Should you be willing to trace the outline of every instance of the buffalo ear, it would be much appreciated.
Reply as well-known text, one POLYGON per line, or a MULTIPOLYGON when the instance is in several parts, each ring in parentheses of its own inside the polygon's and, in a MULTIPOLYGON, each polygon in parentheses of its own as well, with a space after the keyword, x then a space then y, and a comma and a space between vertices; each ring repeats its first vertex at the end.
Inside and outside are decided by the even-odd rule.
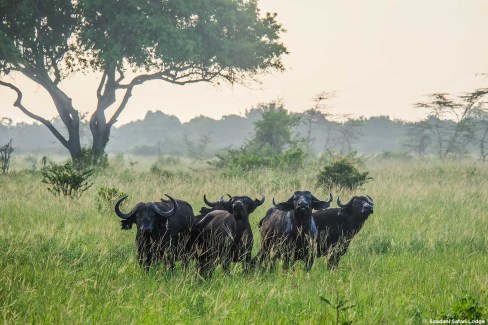
POLYGON ((322 210, 327 208, 330 207, 330 202, 322 201, 314 201, 312 204, 312 208, 316 210, 322 210))
POLYGON ((125 230, 129 230, 131 229, 134 222, 133 220, 129 219, 127 220, 121 220, 121 229, 125 230))
POLYGON ((253 212, 256 208, 263 204, 265 200, 265 196, 261 194, 262 198, 260 199, 258 199, 256 198, 249 207, 248 212, 249 214, 253 212))
POLYGON ((294 209, 293 198, 292 196, 288 201, 277 204, 275 202, 273 197, 273 204, 276 209, 283 211, 290 211, 294 209))

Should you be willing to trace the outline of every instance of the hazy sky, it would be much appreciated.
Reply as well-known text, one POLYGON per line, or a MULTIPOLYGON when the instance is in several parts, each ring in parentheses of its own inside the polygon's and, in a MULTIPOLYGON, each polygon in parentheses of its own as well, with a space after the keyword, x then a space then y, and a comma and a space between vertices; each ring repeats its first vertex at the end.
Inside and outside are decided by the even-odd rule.
MULTIPOLYGON (((287 71, 261 77, 262 84, 250 89, 240 86, 199 84, 183 86, 176 86, 161 82, 152 82, 136 88, 126 109, 119 118, 119 125, 132 120, 143 118, 147 110, 158 110, 175 115, 185 122, 199 114, 216 118, 229 114, 240 114, 259 103, 281 98, 289 110, 302 111, 310 107, 314 96, 323 91, 336 91, 336 97, 330 101, 332 113, 356 116, 389 115, 396 118, 416 120, 425 116, 424 112, 413 108, 413 104, 422 100, 423 95, 438 91, 457 93, 488 85, 488 79, 475 75, 488 72, 488 1, 484 0, 311 0, 260 0, 262 10, 277 12, 279 20, 287 30, 282 39, 291 53, 283 58, 287 71)), ((99 75, 80 75, 63 82, 61 88, 66 91, 79 111, 92 111, 96 103, 95 92, 99 75)), ((33 111, 48 119, 57 115, 49 98, 42 89, 17 75, 12 80, 25 91, 24 104, 33 111)), ((10 117, 17 121, 33 121, 12 107, 15 96, 10 90, 0 87, 0 117, 10 117)))

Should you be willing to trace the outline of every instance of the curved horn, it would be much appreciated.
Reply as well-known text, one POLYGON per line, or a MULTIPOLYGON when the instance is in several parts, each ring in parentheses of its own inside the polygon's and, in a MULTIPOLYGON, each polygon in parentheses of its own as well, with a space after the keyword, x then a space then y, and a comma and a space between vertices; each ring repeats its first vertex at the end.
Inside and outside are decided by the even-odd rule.
POLYGON ((225 204, 228 202, 224 200, 224 196, 222 196, 219 202, 221 204, 225 204))
MULTIPOLYGON (((175 214, 178 207, 177 202, 170 196, 166 194, 165 195, 171 200, 173 207, 168 211, 160 210, 162 209, 158 208, 155 204, 152 205, 154 210, 161 216, 164 217, 170 217, 175 214)), ((160 200, 163 202, 163 199, 160 200)))
POLYGON ((115 205, 115 213, 122 219, 128 219, 132 216, 134 209, 131 212, 126 214, 121 211, 120 208, 120 204, 128 197, 127 195, 119 199, 115 205))
POLYGON ((333 200, 333 197, 331 193, 330 194, 330 199, 327 201, 326 202, 330 204, 333 200))
POLYGON ((368 195, 365 196, 369 199, 369 200, 372 205, 374 204, 374 202, 372 198, 368 195))
POLYGON ((263 204, 265 200, 265 196, 261 193, 262 198, 259 200, 256 199, 256 201, 260 202, 256 205, 259 206, 263 204))
POLYGON ((276 205, 275 201, 273 197, 272 202, 273 206, 277 208, 277 203, 276 205))
POLYGON ((204 193, 204 201, 208 206, 213 207, 219 203, 219 201, 211 202, 206 199, 206 195, 204 193))

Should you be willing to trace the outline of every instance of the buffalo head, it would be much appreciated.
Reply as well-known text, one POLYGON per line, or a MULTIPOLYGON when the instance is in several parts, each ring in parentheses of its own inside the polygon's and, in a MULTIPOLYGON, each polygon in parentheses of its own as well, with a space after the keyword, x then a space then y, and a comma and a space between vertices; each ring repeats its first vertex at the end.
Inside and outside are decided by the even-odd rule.
POLYGON ((265 200, 265 196, 261 194, 261 199, 254 199, 254 200, 247 196, 235 196, 231 197, 228 195, 231 198, 226 202, 222 196, 220 203, 222 205, 223 209, 228 211, 233 214, 236 219, 243 218, 247 217, 250 214, 259 206, 263 204, 265 200))
POLYGON ((374 204, 373 200, 370 196, 366 195, 367 196, 354 196, 348 203, 344 204, 341 203, 339 197, 337 199, 337 205, 343 209, 347 209, 351 210, 358 215, 359 215, 366 219, 369 215, 373 213, 373 208, 374 204))
POLYGON ((277 204, 275 202, 273 197, 273 205, 278 209, 284 211, 294 211, 294 212, 307 215, 311 213, 313 209, 318 210, 327 209, 332 201, 332 194, 330 194, 330 199, 327 201, 322 201, 318 199, 314 196, 308 191, 296 191, 287 201, 277 204))
POLYGON ((120 209, 120 204, 128 197, 126 196, 117 201, 115 208, 115 212, 121 219, 122 229, 131 229, 133 224, 136 224, 138 233, 145 236, 152 237, 156 236, 163 227, 160 227, 167 223, 168 218, 176 213, 178 206, 176 201, 168 195, 166 195, 172 202, 173 206, 169 211, 165 211, 152 202, 146 203, 140 202, 128 213, 123 213, 120 209))

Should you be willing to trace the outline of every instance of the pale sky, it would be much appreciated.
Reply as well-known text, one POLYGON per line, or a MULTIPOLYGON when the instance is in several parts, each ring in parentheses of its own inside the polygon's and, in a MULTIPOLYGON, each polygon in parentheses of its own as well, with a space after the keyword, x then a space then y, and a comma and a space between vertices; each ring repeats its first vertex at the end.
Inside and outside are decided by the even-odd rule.
MULTIPOLYGON (((349 114, 353 117, 385 115, 406 120, 420 120, 426 113, 414 108, 413 104, 423 100, 423 95, 435 92, 449 92, 456 94, 488 85, 488 79, 475 75, 488 72, 488 0, 306 0, 259 0, 262 10, 277 12, 279 20, 288 31, 281 37, 291 54, 284 57, 286 71, 261 77, 262 84, 249 89, 240 86, 199 84, 181 86, 155 81, 136 88, 128 105, 120 117, 117 125, 143 118, 148 110, 159 110, 165 113, 175 115, 185 122, 196 116, 203 115, 215 118, 230 114, 241 114, 260 103, 283 98, 286 108, 292 111, 302 111, 311 107, 313 97, 323 91, 336 91, 336 97, 330 101, 331 111, 336 114, 349 114)), ((63 82, 61 87, 73 100, 76 110, 92 112, 96 104, 95 92, 99 75, 78 75, 63 82)), ((50 99, 41 87, 28 82, 17 74, 11 81, 24 90, 24 104, 34 112, 46 118, 55 117, 56 113, 50 99)), ((11 105, 16 97, 10 89, 0 88, 0 117, 11 117, 16 122, 33 122, 11 105)))

